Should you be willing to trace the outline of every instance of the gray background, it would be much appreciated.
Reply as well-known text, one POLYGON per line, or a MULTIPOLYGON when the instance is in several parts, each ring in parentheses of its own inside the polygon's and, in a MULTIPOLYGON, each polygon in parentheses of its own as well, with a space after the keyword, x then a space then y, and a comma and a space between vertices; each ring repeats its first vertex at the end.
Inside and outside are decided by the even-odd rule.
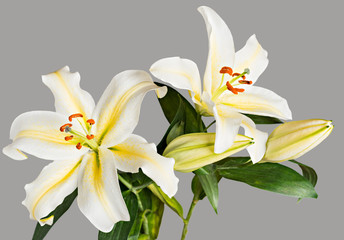
MULTIPOLYGON (((10 125, 15 117, 24 112, 34 110, 53 110, 53 96, 41 82, 40 75, 48 73, 67 65, 74 71, 80 71, 82 78, 82 87, 98 99, 113 76, 126 69, 148 69, 153 62, 163 57, 180 56, 194 60, 203 75, 208 49, 205 25, 201 16, 196 9, 199 5, 207 5, 215 9, 227 23, 233 33, 236 49, 240 49, 251 34, 255 33, 263 47, 269 52, 270 65, 257 82, 258 86, 269 88, 287 99, 295 120, 314 118, 334 119, 335 129, 328 139, 311 152, 299 159, 317 170, 320 179, 316 188, 319 195, 317 200, 307 199, 298 204, 295 199, 255 189, 241 183, 222 180, 220 187, 219 214, 215 214, 207 200, 200 202, 197 206, 189 227, 188 239, 340 239, 343 235, 343 199, 344 161, 340 151, 343 135, 343 26, 342 5, 337 1, 161 1, 46 1, 2 0, 0 4, 1 128, 1 148, 10 142, 8 138, 10 125)), ((1 201, 1 239, 30 239, 36 223, 29 219, 29 214, 21 203, 25 196, 24 185, 34 180, 48 162, 33 157, 21 162, 13 161, 2 154, 0 167, 1 201)), ((96 239, 97 231, 74 205, 60 220, 45 239, 96 239)), ((135 132, 152 142, 158 143, 168 125, 154 95, 150 93, 144 100, 140 122, 135 132)), ((159 239, 180 239, 182 224, 173 212, 166 208, 159 239)), ((192 197, 190 187, 191 174, 177 174, 181 181, 177 197, 186 209, 192 197)))

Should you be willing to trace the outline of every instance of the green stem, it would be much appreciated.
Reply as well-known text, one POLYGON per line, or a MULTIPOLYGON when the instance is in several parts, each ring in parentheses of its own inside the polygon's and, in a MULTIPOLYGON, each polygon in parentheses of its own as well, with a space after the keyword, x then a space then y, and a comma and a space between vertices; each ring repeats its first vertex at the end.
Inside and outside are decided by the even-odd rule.
MULTIPOLYGON (((145 234, 149 235, 149 228, 148 221, 144 212, 143 216, 143 229, 145 234)), ((136 195, 138 202, 138 206, 140 211, 143 212, 145 211, 144 210, 143 205, 138 192, 135 190, 131 191, 136 195)))
POLYGON ((132 184, 131 184, 127 181, 119 174, 118 173, 118 178, 122 183, 123 184, 131 191, 133 187, 132 184))
POLYGON ((184 220, 184 224, 181 240, 184 240, 188 231, 188 226, 190 219, 192 215, 192 213, 198 201, 198 198, 195 196, 194 196, 188 212, 186 219, 184 220))

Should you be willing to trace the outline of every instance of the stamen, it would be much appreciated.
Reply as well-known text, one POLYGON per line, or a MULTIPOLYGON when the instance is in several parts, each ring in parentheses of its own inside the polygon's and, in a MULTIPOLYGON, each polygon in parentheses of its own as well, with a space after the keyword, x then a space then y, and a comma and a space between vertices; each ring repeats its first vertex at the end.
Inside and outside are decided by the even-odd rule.
POLYGON ((68 117, 70 118, 68 118, 71 123, 72 121, 72 119, 75 118, 81 117, 82 119, 83 115, 79 113, 75 114, 73 114, 68 117))
POLYGON ((238 92, 244 92, 245 90, 241 88, 234 88, 228 81, 226 84, 228 90, 235 94, 238 94, 238 92))
POLYGON ((90 135, 88 135, 86 136, 88 140, 90 140, 94 138, 94 135, 92 134, 90 135))
MULTIPOLYGON (((238 73, 234 73, 232 76, 232 77, 236 77, 242 75, 238 73)), ((247 76, 243 75, 240 77, 244 80, 247 78, 245 77, 247 76)))
POLYGON ((76 146, 76 147, 79 151, 82 147, 81 143, 79 142, 76 146))
POLYGON ((239 80, 238 82, 241 84, 246 84, 251 85, 252 83, 252 81, 244 80, 239 80))
POLYGON ((74 136, 72 135, 68 136, 66 136, 65 139, 65 141, 69 141, 69 140, 73 139, 74 136))
POLYGON ((60 131, 63 132, 64 132, 66 128, 68 128, 72 127, 72 124, 66 123, 68 124, 64 124, 64 125, 60 127, 60 131))
POLYGON ((226 73, 232 76, 233 71, 232 68, 225 66, 223 67, 222 68, 220 71, 221 74, 226 74, 226 73))
POLYGON ((88 119, 87 122, 88 123, 91 125, 94 125, 95 124, 95 120, 91 119, 88 119))

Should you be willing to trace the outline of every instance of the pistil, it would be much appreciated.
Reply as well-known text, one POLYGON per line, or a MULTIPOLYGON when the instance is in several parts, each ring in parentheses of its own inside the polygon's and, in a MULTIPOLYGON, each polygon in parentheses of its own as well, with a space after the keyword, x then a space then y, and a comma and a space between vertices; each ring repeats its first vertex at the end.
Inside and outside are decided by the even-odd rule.
POLYGON ((233 72, 232 68, 224 66, 220 71, 221 74, 223 74, 222 76, 222 80, 220 86, 215 92, 212 97, 212 100, 215 101, 221 94, 227 90, 231 91, 233 94, 237 94, 246 90, 242 88, 236 88, 232 86, 233 83, 240 78, 242 78, 242 80, 239 80, 238 83, 241 84, 248 84, 248 85, 252 84, 252 81, 250 81, 246 80, 246 76, 245 75, 250 73, 249 69, 247 68, 245 69, 243 73, 239 74, 240 73, 233 73, 233 72), (232 78, 233 77, 229 82, 228 80, 224 86, 222 86, 224 80, 224 76, 225 74, 229 74, 232 78))
MULTIPOLYGON (((93 119, 88 119, 86 122, 88 123, 87 127, 87 131, 81 122, 77 119, 80 125, 83 129, 85 133, 84 134, 71 128, 73 125, 69 123, 65 124, 64 125, 60 127, 60 131, 63 132, 69 133, 72 135, 64 137, 65 141, 69 141, 73 140, 73 142, 77 142, 76 148, 79 150, 84 146, 88 147, 95 151, 98 151, 99 146, 97 142, 96 142, 94 138, 95 136, 92 134, 90 134, 90 131, 95 122, 93 119)), ((68 120, 71 121, 75 118, 83 118, 83 115, 79 113, 75 114, 73 114, 68 117, 68 120)))

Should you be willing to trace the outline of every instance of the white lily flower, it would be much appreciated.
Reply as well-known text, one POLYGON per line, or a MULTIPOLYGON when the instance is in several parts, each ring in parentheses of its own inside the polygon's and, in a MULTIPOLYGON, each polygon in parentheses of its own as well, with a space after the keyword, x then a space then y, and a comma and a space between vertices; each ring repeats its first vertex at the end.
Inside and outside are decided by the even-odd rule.
POLYGON ((37 220, 41 225, 53 223, 53 217, 43 219, 63 202, 64 198, 78 188, 78 196, 77 200, 79 208, 95 227, 104 232, 109 232, 117 221, 128 221, 130 217, 119 186, 117 170, 135 173, 141 168, 143 172, 159 185, 166 194, 171 197, 176 193, 178 181, 173 171, 174 159, 163 157, 156 152, 156 145, 147 143, 145 139, 132 133, 138 122, 141 104, 144 96, 150 90, 160 91, 162 97, 167 88, 160 88, 154 84, 149 74, 143 71, 133 70, 124 71, 114 77, 96 106, 90 94, 80 88, 80 74, 70 72, 67 66, 55 72, 44 76, 43 81, 50 89, 54 95, 55 99, 56 112, 42 111, 34 111, 25 113, 17 117, 11 125, 10 137, 14 142, 3 149, 4 154, 16 160, 22 160, 28 158, 23 152, 48 160, 56 160, 44 168, 36 180, 25 186, 26 198, 22 203, 28 208, 31 218, 37 220))
POLYGON ((255 143, 247 148, 253 162, 255 163, 262 159, 266 148, 265 146, 268 134, 257 130, 253 121, 241 113, 269 116, 284 119, 291 119, 291 112, 285 99, 284 99, 273 92, 264 88, 252 86, 268 65, 267 53, 258 42, 255 35, 251 36, 244 47, 235 53, 231 32, 225 23, 215 11, 208 7, 203 6, 198 9, 205 21, 207 29, 209 41, 209 50, 207 64, 204 76, 202 93, 200 75, 197 66, 193 61, 176 57, 166 58, 159 60, 152 65, 150 71, 156 77, 178 88, 189 90, 191 96, 197 110, 204 116, 214 116, 216 121, 216 126, 215 153, 221 153, 225 151, 232 145, 237 134, 240 126, 244 127, 246 135, 255 139, 255 143))

